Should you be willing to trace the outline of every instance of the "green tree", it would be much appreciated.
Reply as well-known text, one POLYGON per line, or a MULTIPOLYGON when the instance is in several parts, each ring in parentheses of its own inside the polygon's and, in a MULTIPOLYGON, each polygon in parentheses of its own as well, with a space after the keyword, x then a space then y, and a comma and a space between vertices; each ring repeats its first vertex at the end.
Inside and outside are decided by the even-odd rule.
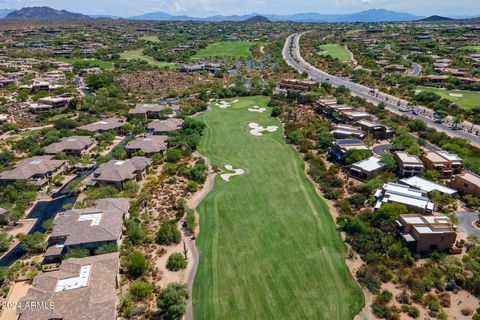
POLYGON ((318 137, 318 145, 320 149, 325 150, 333 145, 333 143, 335 140, 332 133, 325 129, 323 129, 319 132, 318 137))
POLYGON ((174 163, 178 161, 182 158, 182 154, 181 150, 175 149, 171 149, 166 151, 166 157, 167 161, 172 162, 174 163))
POLYGON ((72 250, 68 250, 68 251, 63 257, 63 259, 76 258, 80 258, 89 257, 90 255, 90 253, 88 249, 70 249, 72 250))
POLYGON ((134 251, 133 253, 129 255, 126 259, 125 266, 127 270, 128 275, 133 278, 137 278, 143 275, 147 270, 149 266, 149 262, 145 256, 140 252, 138 251, 134 251))
POLYGON ((147 300, 152 294, 153 290, 153 288, 152 284, 142 281, 139 281, 131 283, 129 290, 129 294, 133 301, 138 302, 147 300))
POLYGON ((405 205, 396 203, 385 203, 376 212, 374 224, 380 228, 385 231, 393 231, 395 227, 395 220, 397 220, 401 214, 408 214, 409 212, 408 208, 405 205))
POLYGON ((0 232, 0 252, 3 252, 8 250, 9 245, 12 240, 12 236, 5 232, 0 232))
POLYGON ((35 253, 39 253, 44 251, 47 245, 45 239, 45 235, 42 233, 37 231, 36 233, 24 235, 20 240, 20 245, 26 252, 30 254, 35 253))
POLYGON ((346 164, 349 165, 368 158, 373 154, 370 150, 359 150, 351 149, 346 152, 344 157, 345 161, 346 164))
POLYGON ((53 219, 49 219, 47 220, 42 223, 42 227, 47 231, 49 232, 50 231, 53 229, 54 225, 53 219))
POLYGON ((180 242, 181 238, 181 234, 177 227, 175 221, 171 220, 166 222, 160 227, 160 228, 157 234, 156 240, 158 244, 166 245, 177 244, 180 242))
POLYGON ((435 182, 439 180, 440 176, 440 173, 438 171, 434 170, 425 170, 422 175, 424 178, 435 182))
POLYGON ((175 252, 170 255, 167 262, 166 266, 168 270, 173 271, 177 271, 185 269, 187 265, 187 261, 183 256, 181 253, 175 252))
POLYGON ((194 210, 190 209, 187 212, 185 220, 185 223, 188 230, 192 233, 194 233, 196 225, 195 216, 194 210))
POLYGON ((140 224, 131 219, 130 219, 125 222, 126 229, 126 234, 129 240, 135 245, 143 243, 146 237, 146 234, 144 230, 140 224))
POLYGON ((397 170, 397 163, 393 155, 389 153, 384 153, 381 157, 381 162, 385 165, 385 169, 389 171, 394 172, 397 170))
POLYGON ((109 244, 106 244, 102 246, 95 250, 95 254, 98 255, 103 254, 107 254, 111 253, 118 252, 118 248, 117 244, 113 243, 109 244))
POLYGON ((185 312, 186 308, 186 301, 189 297, 189 293, 187 288, 185 284, 176 283, 172 283, 165 288, 161 290, 157 301, 157 305, 159 309, 159 318, 163 320, 180 320, 183 316, 185 312))

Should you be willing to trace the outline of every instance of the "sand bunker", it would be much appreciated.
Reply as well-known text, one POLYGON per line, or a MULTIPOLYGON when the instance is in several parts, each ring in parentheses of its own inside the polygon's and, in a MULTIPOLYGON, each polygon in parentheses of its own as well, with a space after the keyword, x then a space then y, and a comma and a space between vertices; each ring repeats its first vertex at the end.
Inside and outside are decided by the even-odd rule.
POLYGON ((242 169, 234 169, 233 166, 229 165, 225 165, 225 169, 229 170, 230 171, 234 171, 234 173, 229 173, 221 174, 220 177, 224 180, 228 182, 231 177, 239 175, 242 175, 246 172, 242 169))
POLYGON ((234 100, 229 102, 230 101, 225 101, 223 100, 218 103, 215 103, 215 107, 216 106, 220 108, 225 109, 231 106, 233 106, 231 105, 239 102, 239 100, 238 99, 234 100))
POLYGON ((264 108, 262 108, 258 106, 253 106, 252 108, 248 108, 248 111, 253 112, 263 113, 264 112, 268 109, 264 108))
POLYGON ((216 106, 222 109, 225 109, 231 106, 232 104, 230 102, 224 101, 220 101, 219 103, 215 103, 215 107, 216 106))
POLYGON ((454 97, 458 97, 459 98, 463 97, 463 94, 450 93, 449 96, 454 97))
POLYGON ((265 128, 266 127, 261 126, 256 123, 250 123, 249 126, 251 128, 250 133, 255 136, 261 136, 264 134, 261 132, 265 131, 270 132, 274 132, 279 128, 276 126, 269 126, 265 128))

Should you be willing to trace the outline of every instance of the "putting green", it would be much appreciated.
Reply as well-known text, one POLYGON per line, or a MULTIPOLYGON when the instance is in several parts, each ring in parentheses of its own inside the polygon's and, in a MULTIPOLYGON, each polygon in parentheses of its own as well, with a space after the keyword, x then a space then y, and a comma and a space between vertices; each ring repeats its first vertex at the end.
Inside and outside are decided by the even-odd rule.
POLYGON ((191 59, 197 59, 209 57, 243 57, 247 58, 250 57, 250 48, 260 43, 257 42, 218 42, 216 43, 210 44, 205 48, 195 54, 191 59))
POLYGON ((158 61, 152 57, 144 55, 143 53, 143 49, 136 49, 138 50, 133 50, 125 51, 120 54, 120 58, 128 60, 132 60, 136 59, 145 61, 154 66, 155 66, 163 68, 173 68, 175 67, 175 63, 165 62, 158 61))
POLYGON ((480 51, 480 46, 466 46, 459 48, 459 50, 472 51, 480 51))
POLYGON ((346 47, 340 45, 334 44, 327 44, 319 46, 320 50, 323 50, 319 53, 322 55, 330 55, 331 57, 339 59, 339 60, 344 62, 348 62, 352 60, 352 56, 351 54, 346 47))
POLYGON ((437 88, 419 86, 417 88, 418 92, 422 91, 431 92, 435 93, 444 98, 456 104, 461 108, 466 110, 470 110, 476 107, 480 106, 480 92, 476 91, 456 90, 445 90, 437 88))
POLYGON ((265 132, 259 137, 251 136, 249 123, 257 123, 262 126, 280 126, 278 119, 270 117, 269 112, 261 113, 247 111, 254 106, 267 107, 267 97, 247 97, 225 109, 212 105, 212 111, 197 116, 208 126, 198 150, 211 159, 212 164, 220 168, 230 164, 236 169, 245 169, 245 174, 231 177, 229 183, 216 176, 214 188, 198 207, 200 218, 200 232, 197 243, 200 253, 200 259, 193 290, 194 315, 196 319, 320 319, 339 320, 352 319, 364 304, 363 294, 355 282, 345 264, 346 246, 342 241, 325 203, 317 194, 313 185, 304 174, 304 164, 295 149, 285 143, 279 129, 273 133, 265 132))
POLYGON ((96 59, 71 58, 61 57, 56 57, 52 59, 60 62, 64 62, 72 64, 79 63, 84 63, 89 65, 92 67, 99 67, 102 69, 110 69, 114 66, 112 61, 104 61, 96 59))

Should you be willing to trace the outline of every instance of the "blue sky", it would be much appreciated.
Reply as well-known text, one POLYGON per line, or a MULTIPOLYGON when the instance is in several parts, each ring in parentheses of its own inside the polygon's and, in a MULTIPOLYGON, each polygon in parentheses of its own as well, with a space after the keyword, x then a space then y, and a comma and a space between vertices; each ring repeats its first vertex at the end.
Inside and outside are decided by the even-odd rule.
POLYGON ((349 13, 361 11, 373 8, 382 8, 427 16, 435 14, 453 16, 470 15, 480 15, 480 0, 425 0, 421 1, 415 0, 80 0, 0 0, 0 8, 20 8, 26 6, 49 6, 54 8, 89 14, 108 14, 126 17, 150 12, 161 11, 173 14, 184 14, 194 16, 203 16, 219 14, 244 14, 252 12, 286 14, 305 12, 334 13, 349 13))

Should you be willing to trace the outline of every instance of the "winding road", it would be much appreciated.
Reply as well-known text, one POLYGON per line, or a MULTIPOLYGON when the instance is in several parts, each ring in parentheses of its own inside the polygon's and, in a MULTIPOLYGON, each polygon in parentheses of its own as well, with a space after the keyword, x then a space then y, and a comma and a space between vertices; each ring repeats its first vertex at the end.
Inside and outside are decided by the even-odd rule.
POLYGON ((393 113, 406 116, 412 119, 420 119, 427 123, 427 125, 439 131, 444 132, 450 136, 462 138, 467 140, 473 145, 480 147, 480 127, 467 122, 459 125, 463 130, 452 130, 454 121, 452 117, 446 117, 444 123, 436 123, 433 110, 423 107, 410 107, 410 102, 365 86, 353 82, 348 79, 334 76, 316 68, 307 62, 301 57, 300 50, 300 37, 308 32, 291 34, 286 40, 283 50, 283 57, 288 64, 299 72, 306 72, 313 80, 321 82, 326 82, 336 87, 344 86, 349 89, 352 94, 363 98, 372 103, 377 105, 383 102, 387 110, 393 113), (451 126, 446 124, 451 122, 451 126))
MULTIPOLYGON (((422 66, 414 62, 412 62, 412 70, 407 74, 410 76, 417 76, 421 73, 422 69, 422 66)), ((393 50, 391 44, 387 44, 385 47, 385 49, 393 54, 399 54, 393 50)), ((408 57, 404 56, 405 59, 408 59, 406 58, 408 57)))
MULTIPOLYGON (((200 256, 198 249, 196 246, 195 241, 192 237, 187 231, 186 228, 182 228, 186 242, 186 244, 191 254, 193 264, 192 268, 187 276, 187 286, 190 293, 189 298, 187 302, 187 306, 185 316, 185 320, 193 320, 193 309, 192 292, 195 275, 197 270, 200 256)), ((197 151, 195 151, 193 156, 203 158, 208 168, 209 173, 207 179, 203 188, 192 197, 188 200, 187 204, 188 208, 196 211, 197 207, 209 193, 212 189, 214 185, 214 180, 216 175, 217 174, 213 173, 210 160, 208 158, 197 151)))

